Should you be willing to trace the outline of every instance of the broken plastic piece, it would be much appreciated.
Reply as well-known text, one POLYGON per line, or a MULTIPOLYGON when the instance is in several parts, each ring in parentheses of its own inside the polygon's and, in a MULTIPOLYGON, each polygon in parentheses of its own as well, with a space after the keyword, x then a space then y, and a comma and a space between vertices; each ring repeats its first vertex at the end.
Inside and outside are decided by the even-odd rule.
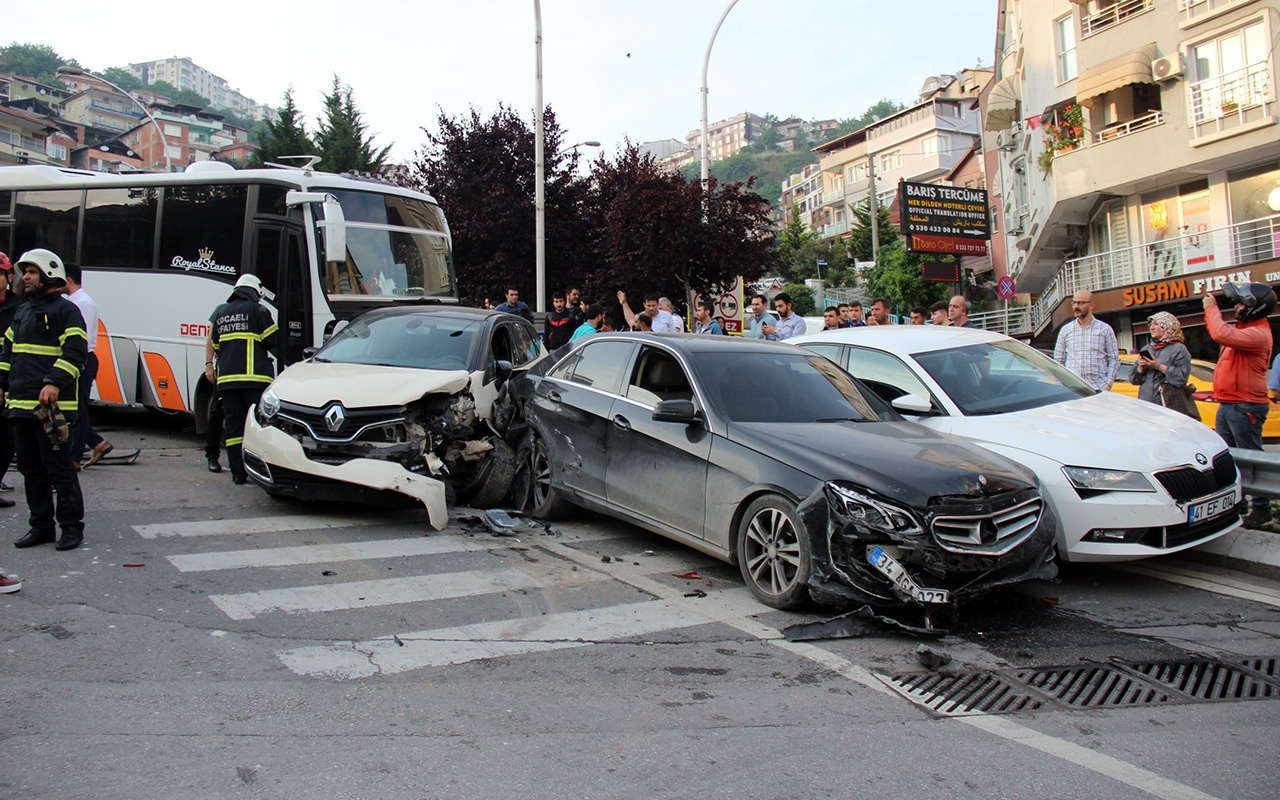
POLYGON ((337 574, 336 571, 330 570, 322 570, 322 576, 333 576, 337 574))
POLYGON ((124 563, 121 567, 132 568, 143 567, 146 565, 142 563, 124 563))
POLYGON ((606 564, 611 563, 613 559, 609 556, 606 555, 601 558, 601 562, 606 564))
POLYGON ((506 511, 501 509, 489 509, 484 512, 483 519, 486 526, 496 536, 514 536, 519 532, 531 530, 537 526, 526 521, 518 520, 506 511))
POLYGON ((688 580, 701 580, 702 577, 698 571, 690 571, 685 573, 675 574, 673 576, 679 579, 688 580))
POLYGON ((941 635, 943 631, 911 625, 891 617, 876 613, 870 606, 864 605, 853 610, 829 619, 810 623, 801 623, 784 628, 780 631, 788 641, 801 641, 860 637, 886 630, 895 630, 915 635, 934 637, 941 635))
POLYGON ((708 596, 704 590, 700 589, 695 590, 690 592, 685 593, 683 597, 692 598, 704 598, 708 596))
POLYGON ((401 647, 405 646, 405 644, 397 635, 393 634, 393 639, 397 645, 401 647))
POLYGON ((916 657, 920 664, 928 669, 937 669, 950 663, 953 659, 950 655, 935 649, 926 644, 922 643, 915 648, 916 657))
POLYGON ((1061 603, 1058 597, 1041 597, 1039 602, 1049 605, 1053 606, 1057 606, 1061 603))

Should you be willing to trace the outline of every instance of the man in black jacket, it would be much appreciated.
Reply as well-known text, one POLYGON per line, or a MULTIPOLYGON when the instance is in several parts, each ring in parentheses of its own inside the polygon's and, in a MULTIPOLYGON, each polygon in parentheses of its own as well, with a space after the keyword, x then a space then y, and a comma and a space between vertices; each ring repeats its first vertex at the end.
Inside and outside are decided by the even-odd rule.
POLYGON ((224 411, 225 444, 233 483, 246 484, 247 478, 243 462, 243 434, 249 409, 258 402, 264 389, 272 382, 274 372, 268 353, 276 338, 277 327, 268 309, 260 304, 264 292, 261 282, 255 275, 245 274, 239 278, 228 301, 218 307, 213 316, 207 348, 206 378, 216 386, 224 411), (212 354, 217 351, 216 365, 212 354))
POLYGON ((31 530, 14 544, 21 549, 55 541, 55 519, 62 532, 55 549, 73 550, 83 542, 83 499, 68 449, 54 444, 37 411, 48 412, 55 402, 68 417, 78 412, 77 381, 87 359, 87 335, 80 310, 61 293, 67 279, 62 259, 47 249, 34 249, 24 254, 16 265, 21 269, 28 299, 19 306, 0 350, 0 385, 13 423, 18 469, 23 474, 31 530))
POLYGON ((567 343, 570 337, 576 329, 572 324, 574 317, 573 311, 567 308, 567 299, 565 293, 557 291, 552 294, 553 311, 548 313, 544 322, 545 327, 544 336, 547 349, 552 352, 567 343))

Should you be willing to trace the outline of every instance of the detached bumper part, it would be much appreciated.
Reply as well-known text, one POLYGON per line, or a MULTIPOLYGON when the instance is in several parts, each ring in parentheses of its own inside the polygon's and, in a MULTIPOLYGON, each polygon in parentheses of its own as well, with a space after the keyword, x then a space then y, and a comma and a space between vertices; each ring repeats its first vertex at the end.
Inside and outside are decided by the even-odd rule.
MULTIPOLYGON (((246 448, 246 455, 263 462, 268 468, 277 467, 308 475, 375 490, 390 491, 405 495, 419 501, 426 508, 431 526, 441 531, 448 523, 445 483, 434 478, 410 472, 397 463, 361 458, 352 459, 342 464, 325 464, 308 459, 300 443, 293 437, 276 428, 260 426, 251 413, 248 424, 255 429, 251 433, 253 450, 246 448)), ((255 469, 251 474, 255 480, 268 488, 272 487, 270 474, 260 476, 255 469)))

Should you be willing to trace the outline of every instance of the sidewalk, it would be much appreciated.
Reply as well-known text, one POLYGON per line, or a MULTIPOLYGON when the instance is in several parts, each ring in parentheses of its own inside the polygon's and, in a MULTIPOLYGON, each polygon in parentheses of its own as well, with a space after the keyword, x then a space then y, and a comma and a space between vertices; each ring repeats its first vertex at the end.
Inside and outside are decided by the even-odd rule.
POLYGON ((1274 520, 1259 530, 1239 528, 1215 540, 1183 552, 1178 555, 1196 559, 1272 579, 1280 579, 1280 520, 1274 520))

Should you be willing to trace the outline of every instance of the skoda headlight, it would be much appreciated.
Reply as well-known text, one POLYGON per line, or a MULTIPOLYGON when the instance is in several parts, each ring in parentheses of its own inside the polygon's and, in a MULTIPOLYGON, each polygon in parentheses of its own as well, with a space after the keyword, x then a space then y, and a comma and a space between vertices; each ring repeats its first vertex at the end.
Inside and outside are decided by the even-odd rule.
POLYGON ((867 495, 845 486, 831 483, 826 486, 834 498, 856 525, 861 525, 875 531, 898 535, 913 536, 922 534, 923 530, 912 512, 905 508, 867 495))
POLYGON ((280 399, 270 386, 261 395, 258 406, 261 414, 264 419, 268 420, 274 417, 280 408, 280 399))
POLYGON ((1147 478, 1140 472, 1082 467, 1064 466, 1062 470, 1074 488, 1086 491, 1106 491, 1151 492, 1156 491, 1147 478))

